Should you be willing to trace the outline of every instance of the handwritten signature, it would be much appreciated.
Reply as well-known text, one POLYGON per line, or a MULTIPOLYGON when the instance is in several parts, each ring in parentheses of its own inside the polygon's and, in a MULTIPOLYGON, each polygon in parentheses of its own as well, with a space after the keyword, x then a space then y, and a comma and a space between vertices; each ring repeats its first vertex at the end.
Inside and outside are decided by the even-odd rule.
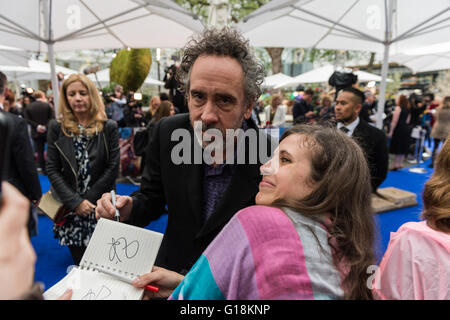
POLYGON ((111 245, 109 252, 109 257, 110 261, 112 261, 116 260, 115 263, 117 264, 122 261, 123 258, 120 253, 121 252, 125 255, 126 258, 130 259, 134 258, 137 254, 139 250, 139 243, 137 240, 133 241, 128 244, 127 239, 123 237, 121 237, 117 239, 112 238, 112 242, 107 244, 111 245), (122 248, 119 247, 122 246, 122 248))
POLYGON ((83 300, 105 300, 109 297, 111 296, 112 292, 109 288, 103 285, 102 285, 98 292, 96 293, 91 289, 80 299, 83 300))

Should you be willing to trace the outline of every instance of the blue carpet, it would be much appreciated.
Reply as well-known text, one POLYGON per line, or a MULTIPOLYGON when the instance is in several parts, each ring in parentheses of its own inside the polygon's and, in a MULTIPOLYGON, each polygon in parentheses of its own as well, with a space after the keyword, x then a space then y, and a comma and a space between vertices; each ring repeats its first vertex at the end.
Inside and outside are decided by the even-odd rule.
POLYGON ((380 261, 387 248, 390 237, 390 233, 397 231, 400 226, 405 223, 411 221, 421 221, 420 217, 423 206, 422 203, 422 195, 424 184, 431 176, 433 172, 433 169, 427 168, 431 161, 430 159, 419 165, 415 165, 414 168, 423 168, 427 170, 427 173, 416 173, 408 171, 411 168, 406 168, 401 170, 389 172, 387 178, 379 188, 391 187, 395 187, 403 190, 412 192, 416 194, 418 205, 413 207, 399 209, 377 214, 375 219, 378 229, 379 234, 377 253, 378 262, 380 261))
MULTIPOLYGON (((432 169, 427 169, 430 159, 419 166, 429 170, 426 174, 413 173, 408 171, 409 168, 396 171, 392 171, 388 173, 388 177, 380 187, 395 187, 418 194, 417 195, 418 206, 405 208, 378 214, 375 219, 378 230, 378 238, 376 251, 378 261, 381 259, 387 247, 390 237, 390 233, 395 231, 404 223, 410 221, 419 221, 422 208, 422 200, 421 195, 424 184, 432 174, 432 169)), ((39 216, 39 223, 38 221, 39 232, 38 236, 32 238, 32 243, 36 252, 37 258, 35 280, 43 283, 48 289, 66 275, 66 270, 72 263, 72 259, 69 251, 67 247, 58 245, 58 239, 54 239, 52 229, 53 224, 51 220, 44 216, 39 216)), ((157 220, 152 222, 145 228, 159 232, 164 233, 167 223, 167 213, 157 220)), ((117 194, 128 195, 139 187, 129 184, 117 184, 117 194)), ((46 192, 49 188, 48 177, 39 175, 43 192, 46 192)))

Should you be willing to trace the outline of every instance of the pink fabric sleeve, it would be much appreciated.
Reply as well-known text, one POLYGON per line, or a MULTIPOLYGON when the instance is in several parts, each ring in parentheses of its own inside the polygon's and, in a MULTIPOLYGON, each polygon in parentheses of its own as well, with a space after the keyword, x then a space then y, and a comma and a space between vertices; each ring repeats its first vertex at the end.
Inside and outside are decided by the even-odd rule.
POLYGON ((450 299, 450 235, 434 230, 428 227, 425 222, 412 222, 402 225, 396 233, 392 233, 388 248, 381 262, 373 284, 374 299, 418 300, 441 299, 450 299))

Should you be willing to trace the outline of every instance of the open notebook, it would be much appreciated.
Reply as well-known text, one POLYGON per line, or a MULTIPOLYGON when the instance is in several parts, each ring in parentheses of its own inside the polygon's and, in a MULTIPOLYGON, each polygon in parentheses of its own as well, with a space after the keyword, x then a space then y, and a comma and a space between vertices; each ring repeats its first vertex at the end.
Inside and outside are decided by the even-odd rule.
POLYGON ((100 219, 98 222, 88 246, 83 256, 79 267, 75 267, 60 281, 44 293, 45 299, 55 299, 61 296, 68 287, 73 289, 72 300, 134 300, 141 299, 144 290, 136 288, 130 284, 137 277, 151 271, 164 234, 106 219, 100 219))

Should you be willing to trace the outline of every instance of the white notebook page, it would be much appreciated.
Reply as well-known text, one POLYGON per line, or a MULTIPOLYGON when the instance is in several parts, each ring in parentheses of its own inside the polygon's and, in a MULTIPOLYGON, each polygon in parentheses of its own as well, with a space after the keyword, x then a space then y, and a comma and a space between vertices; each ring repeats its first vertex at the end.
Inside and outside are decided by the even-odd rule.
POLYGON ((46 298, 53 299, 59 297, 71 285, 74 293, 72 299, 82 299, 87 296, 93 299, 139 299, 142 295, 143 290, 129 292, 123 288, 130 288, 137 290, 132 285, 96 270, 103 270, 117 275, 121 278, 126 278, 130 282, 140 275, 150 272, 155 260, 164 234, 106 219, 100 219, 98 222, 88 246, 80 262, 80 268, 73 269, 69 274, 44 294, 46 298))
POLYGON ((156 232, 106 219, 100 219, 87 248, 81 260, 80 265, 85 268, 94 269, 98 266, 102 269, 106 269, 121 276, 132 280, 140 275, 150 272, 156 258, 162 239, 163 235, 156 232))
POLYGON ((142 298, 144 289, 139 289, 126 282, 119 280, 112 276, 92 270, 84 270, 76 267, 72 269, 68 275, 44 293, 44 298, 47 300, 54 300, 60 297, 65 292, 67 288, 71 288, 73 292, 72 295, 72 300, 138 300, 142 298))

